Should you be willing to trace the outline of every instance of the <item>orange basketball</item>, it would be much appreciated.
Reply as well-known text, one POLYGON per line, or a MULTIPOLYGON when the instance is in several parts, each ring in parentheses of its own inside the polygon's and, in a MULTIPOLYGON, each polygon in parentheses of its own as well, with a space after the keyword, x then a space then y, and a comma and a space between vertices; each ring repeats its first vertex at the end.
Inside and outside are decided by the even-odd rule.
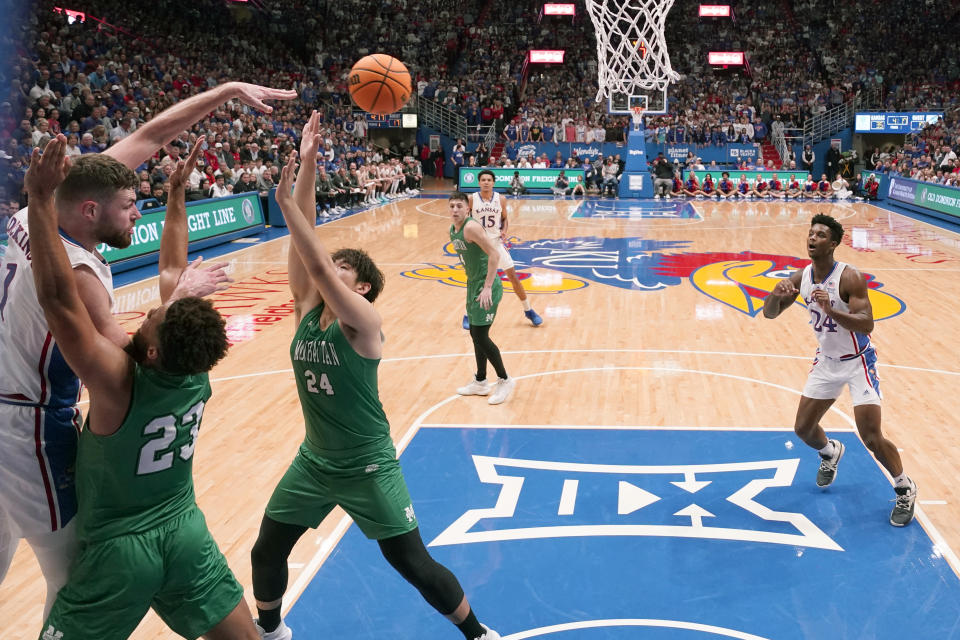
POLYGON ((382 115, 396 112, 406 104, 412 93, 412 85, 409 71, 401 61, 386 54, 371 54, 361 59, 352 67, 349 77, 349 90, 354 103, 360 108, 371 113, 382 115))

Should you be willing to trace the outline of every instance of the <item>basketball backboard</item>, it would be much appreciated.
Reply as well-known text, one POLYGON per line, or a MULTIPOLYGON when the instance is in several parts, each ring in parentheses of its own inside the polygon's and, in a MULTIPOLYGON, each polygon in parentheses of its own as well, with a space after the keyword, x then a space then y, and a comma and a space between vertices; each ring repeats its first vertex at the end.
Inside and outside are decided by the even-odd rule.
POLYGON ((608 99, 608 113, 612 115, 630 115, 634 106, 644 107, 644 115, 653 115, 666 114, 668 101, 667 94, 667 88, 650 90, 636 89, 634 93, 628 94, 614 90, 608 99))

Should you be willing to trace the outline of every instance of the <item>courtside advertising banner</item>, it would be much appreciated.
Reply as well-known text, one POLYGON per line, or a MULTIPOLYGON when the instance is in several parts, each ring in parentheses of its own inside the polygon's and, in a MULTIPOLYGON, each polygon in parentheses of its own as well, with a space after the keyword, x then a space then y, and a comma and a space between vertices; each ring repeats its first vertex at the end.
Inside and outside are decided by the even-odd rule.
MULTIPOLYGON (((187 221, 189 243, 264 224, 259 196, 256 192, 219 199, 212 199, 187 204, 187 221)), ((158 252, 166 213, 166 208, 143 211, 143 217, 137 221, 130 246, 124 249, 115 249, 102 244, 96 248, 108 262, 113 263, 158 252)))
POLYGON ((960 218, 960 189, 926 182, 912 180, 900 177, 891 177, 888 198, 960 218))
POLYGON ((548 189, 552 188, 561 170, 564 172, 569 182, 568 189, 583 181, 584 175, 583 169, 530 169, 506 168, 496 168, 488 169, 460 167, 459 189, 465 192, 479 190, 478 175, 481 171, 487 170, 494 173, 495 180, 494 189, 508 189, 515 172, 519 172, 523 185, 527 189, 548 189))

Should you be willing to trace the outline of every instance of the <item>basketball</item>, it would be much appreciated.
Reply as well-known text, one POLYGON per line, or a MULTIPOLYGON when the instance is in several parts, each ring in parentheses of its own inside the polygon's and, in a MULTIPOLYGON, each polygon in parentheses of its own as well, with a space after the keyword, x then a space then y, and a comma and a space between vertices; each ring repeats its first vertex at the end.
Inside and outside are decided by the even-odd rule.
POLYGON ((349 91, 354 102, 359 108, 374 114, 384 115, 396 112, 406 104, 412 93, 411 77, 407 67, 399 60, 386 54, 377 53, 362 57, 352 68, 349 75, 349 91))

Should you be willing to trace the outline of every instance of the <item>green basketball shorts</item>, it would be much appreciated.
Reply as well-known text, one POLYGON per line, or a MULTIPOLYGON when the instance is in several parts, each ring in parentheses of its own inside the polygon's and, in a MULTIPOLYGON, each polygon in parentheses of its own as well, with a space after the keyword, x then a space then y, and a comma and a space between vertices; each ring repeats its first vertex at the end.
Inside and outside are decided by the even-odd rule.
POLYGON ((316 528, 336 505, 342 507, 369 539, 379 540, 394 537, 411 531, 418 526, 407 487, 393 447, 347 460, 329 460, 302 446, 272 495, 266 509, 266 516, 278 522, 316 528))
POLYGON ((40 638, 124 640, 131 635, 151 606, 167 625, 180 636, 193 640, 205 634, 232 612, 243 596, 243 589, 234 576, 208 530, 202 512, 194 507, 186 512, 147 532, 81 544, 81 549, 72 566, 68 582, 59 592, 51 612, 43 626, 40 638))
POLYGON ((492 303, 489 309, 483 309, 476 299, 483 287, 483 282, 482 280, 477 283, 467 285, 466 310, 471 325, 480 326, 491 325, 495 318, 499 304, 503 295, 503 289, 499 282, 495 281, 492 290, 492 303))

